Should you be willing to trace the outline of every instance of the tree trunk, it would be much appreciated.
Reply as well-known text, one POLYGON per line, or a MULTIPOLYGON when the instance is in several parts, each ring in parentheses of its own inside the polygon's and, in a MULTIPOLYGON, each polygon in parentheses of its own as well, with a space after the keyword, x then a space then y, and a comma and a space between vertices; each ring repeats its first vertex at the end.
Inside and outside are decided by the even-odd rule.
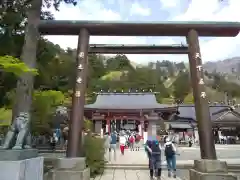
MULTIPOLYGON (((31 2, 31 6, 28 11, 28 23, 25 30, 25 38, 21 56, 21 60, 27 65, 31 68, 36 68, 36 54, 38 41, 40 36, 38 31, 38 27, 40 20, 40 16, 42 4, 42 0, 32 0, 31 2)), ((30 113, 31 106, 32 102, 32 97, 34 81, 34 75, 30 73, 24 73, 19 79, 17 83, 15 105, 13 109, 13 119, 17 116, 18 116, 20 112, 23 112, 30 113)))

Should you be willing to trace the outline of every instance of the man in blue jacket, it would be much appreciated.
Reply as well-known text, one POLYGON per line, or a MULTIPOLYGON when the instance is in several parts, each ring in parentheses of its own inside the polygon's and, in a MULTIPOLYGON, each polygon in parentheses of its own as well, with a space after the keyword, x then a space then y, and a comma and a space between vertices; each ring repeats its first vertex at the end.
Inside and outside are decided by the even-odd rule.
POLYGON ((109 159, 111 162, 111 153, 113 150, 114 155, 114 159, 116 162, 116 150, 117 138, 117 134, 118 133, 114 132, 112 133, 111 134, 111 140, 109 152, 110 156, 109 154, 109 159))
POLYGON ((146 141, 145 148, 147 154, 149 159, 149 166, 150 174, 150 178, 153 179, 153 174, 154 176, 154 173, 158 180, 159 179, 161 178, 161 151, 160 146, 158 140, 157 140, 153 138, 148 138, 150 139, 146 141), (155 170, 155 174, 154 172, 155 170))

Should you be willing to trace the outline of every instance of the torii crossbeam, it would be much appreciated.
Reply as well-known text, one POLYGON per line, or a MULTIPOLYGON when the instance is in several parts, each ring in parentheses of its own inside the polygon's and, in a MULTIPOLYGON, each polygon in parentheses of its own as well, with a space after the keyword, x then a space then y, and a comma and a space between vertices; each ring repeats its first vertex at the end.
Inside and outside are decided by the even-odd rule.
POLYGON ((128 45, 108 44, 90 44, 88 53, 91 54, 95 53, 102 54, 188 54, 188 46, 186 45, 181 44, 165 45, 128 45))

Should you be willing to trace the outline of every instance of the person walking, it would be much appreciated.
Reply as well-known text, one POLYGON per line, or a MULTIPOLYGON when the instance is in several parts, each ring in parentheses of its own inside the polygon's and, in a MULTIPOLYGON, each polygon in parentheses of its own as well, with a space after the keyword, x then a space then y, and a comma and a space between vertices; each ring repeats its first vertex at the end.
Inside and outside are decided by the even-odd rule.
POLYGON ((124 155, 124 152, 127 140, 125 136, 123 135, 125 134, 120 134, 119 140, 120 150, 122 155, 124 155))
POLYGON ((52 151, 55 151, 56 149, 56 143, 58 142, 58 138, 55 132, 54 132, 51 138, 50 137, 50 142, 52 151))
POLYGON ((141 142, 141 136, 138 134, 136 134, 135 143, 136 152, 137 151, 141 150, 140 149, 140 144, 141 146, 140 140, 141 142))
POLYGON ((189 147, 192 147, 193 143, 191 136, 190 138, 189 136, 188 141, 189 147))
POLYGON ((111 162, 111 154, 113 150, 114 161, 115 160, 116 162, 116 151, 117 137, 117 133, 115 132, 114 131, 111 135, 111 139, 109 152, 110 156, 109 154, 109 159, 111 162))
POLYGON ((166 139, 166 143, 164 145, 165 151, 165 155, 167 163, 168 173, 168 177, 171 177, 173 173, 173 177, 176 178, 176 148, 174 144, 172 142, 169 137, 167 138, 166 139))
POLYGON ((150 176, 151 180, 153 180, 154 174, 157 178, 157 180, 160 180, 161 178, 161 170, 162 172, 161 165, 161 150, 159 142, 156 140, 147 140, 145 146, 145 150, 147 153, 147 154, 149 161, 149 166, 150 176))
POLYGON ((111 158, 110 155, 111 157, 110 150, 111 152, 110 148, 111 140, 111 135, 110 137, 109 133, 105 133, 104 137, 104 141, 105 153, 106 157, 105 155, 106 158, 108 155, 108 160, 109 162, 111 158))
POLYGON ((130 150, 133 151, 134 151, 135 138, 133 134, 131 134, 129 138, 129 142, 130 150))
POLYGON ((67 148, 68 138, 68 134, 69 130, 68 126, 67 126, 63 128, 63 134, 62 132, 63 138, 64 143, 63 141, 63 148, 62 146, 63 150, 66 150, 67 148))

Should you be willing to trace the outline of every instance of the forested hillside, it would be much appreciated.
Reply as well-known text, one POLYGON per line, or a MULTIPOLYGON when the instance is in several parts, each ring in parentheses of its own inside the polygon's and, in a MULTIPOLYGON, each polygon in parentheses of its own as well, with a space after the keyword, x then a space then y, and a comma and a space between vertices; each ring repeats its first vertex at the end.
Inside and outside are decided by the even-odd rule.
MULTIPOLYGON (((7 10, 0 9, 0 105, 0 125, 8 125, 11 121, 12 108, 16 99, 16 91, 17 81, 22 72, 29 72, 35 75, 33 98, 33 103, 31 107, 33 121, 32 129, 38 133, 46 133, 51 126, 52 118, 57 106, 71 106, 71 99, 73 84, 75 82, 76 50, 70 48, 66 50, 62 49, 59 45, 53 44, 42 37, 38 40, 36 69, 30 69, 18 59, 23 59, 21 53, 23 48, 26 23, 26 9, 16 3, 12 6, 9 6, 7 10)), ((103 91, 108 92, 130 92, 142 91, 147 92, 151 91, 156 93, 157 100, 161 103, 173 103, 180 102, 193 103, 193 99, 191 93, 191 84, 188 69, 184 63, 176 63, 165 60, 160 60, 156 62, 151 62, 146 66, 139 66, 133 63, 124 55, 117 55, 113 57, 109 57, 96 54, 88 56, 88 77, 86 99, 88 104, 94 102, 97 92, 103 91)), ((228 82, 225 77, 216 72, 205 72, 207 92, 211 101, 221 101, 224 99, 223 92, 227 92, 231 97, 236 98, 240 97, 240 86, 232 82, 228 82)), ((53 15, 46 11, 41 13, 41 19, 52 19, 53 15)))

